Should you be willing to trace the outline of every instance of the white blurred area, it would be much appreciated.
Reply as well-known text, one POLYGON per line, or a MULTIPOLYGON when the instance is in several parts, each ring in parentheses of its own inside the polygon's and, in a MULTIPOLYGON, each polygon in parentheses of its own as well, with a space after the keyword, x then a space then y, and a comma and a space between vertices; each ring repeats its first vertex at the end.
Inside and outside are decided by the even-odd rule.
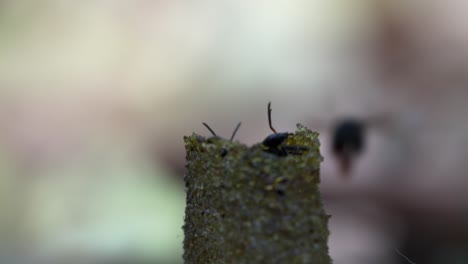
MULTIPOLYGON (((437 238, 467 239, 468 198, 465 189, 468 183, 464 167, 467 155, 468 71, 468 23, 465 18, 468 3, 458 0, 395 1, 373 0, 345 1, 263 0, 133 1, 2 0, 0 7, 0 263, 181 263, 183 235, 182 229, 185 200, 182 178, 184 159, 183 136, 194 132, 209 136, 201 121, 207 122, 218 134, 228 137, 237 122, 243 121, 236 139, 249 144, 261 141, 269 132, 266 115, 266 103, 272 100, 274 125, 278 131, 293 131, 297 121, 319 131, 323 148, 322 189, 331 218, 331 254, 335 264, 371 263, 405 263, 393 249, 403 247, 415 222, 437 238), (337 119, 347 116, 365 119, 372 116, 383 116, 387 121, 384 126, 369 130, 367 149, 358 160, 349 178, 343 179, 329 150, 330 127, 337 119)), ((451 263, 434 258, 427 262, 407 256, 417 263, 451 263)))

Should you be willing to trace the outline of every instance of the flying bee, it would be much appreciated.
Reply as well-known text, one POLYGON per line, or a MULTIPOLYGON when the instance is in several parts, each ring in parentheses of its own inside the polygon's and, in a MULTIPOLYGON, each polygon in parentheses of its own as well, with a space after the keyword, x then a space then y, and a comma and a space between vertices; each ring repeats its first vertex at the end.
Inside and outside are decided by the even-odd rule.
POLYGON ((365 122, 354 118, 348 118, 337 121, 332 130, 332 139, 331 146, 333 155, 337 158, 341 172, 346 175, 351 171, 354 160, 362 153, 365 148, 366 142, 366 134, 367 126, 365 122))
MULTIPOLYGON (((241 126, 241 122, 239 122, 235 128, 231 136, 230 141, 231 142, 232 142, 240 126, 241 126)), ((211 129, 209 125, 208 125, 204 122, 201 123, 212 133, 214 137, 218 137, 216 133, 211 129)), ((220 156, 221 154, 221 157, 225 157, 227 154, 228 153, 227 149, 223 148, 222 149, 220 156)))
POLYGON ((333 126, 331 132, 332 135, 331 140, 331 151, 337 160, 339 169, 344 176, 346 176, 350 174, 357 159, 363 154, 367 147, 368 131, 370 129, 383 129, 391 127, 394 121, 390 116, 384 115, 375 116, 364 118, 349 117, 338 120, 333 126))
POLYGON ((273 128, 271 120, 271 111, 272 113, 271 104, 269 101, 267 110, 268 114, 269 128, 275 133, 268 136, 263 140, 262 145, 264 151, 274 154, 278 156, 286 156, 290 154, 301 155, 305 151, 309 150, 309 148, 305 146, 291 146, 283 144, 292 133, 285 132, 279 133, 273 128))

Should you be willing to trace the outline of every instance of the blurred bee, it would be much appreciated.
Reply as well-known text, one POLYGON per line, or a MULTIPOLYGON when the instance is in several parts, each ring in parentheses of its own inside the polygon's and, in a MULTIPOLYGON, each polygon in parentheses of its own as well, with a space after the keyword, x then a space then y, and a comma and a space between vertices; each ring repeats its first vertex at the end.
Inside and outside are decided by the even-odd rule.
POLYGON ((273 128, 271 120, 271 111, 272 113, 271 104, 269 101, 267 110, 268 112, 268 117, 270 129, 275 133, 268 136, 263 140, 262 144, 264 151, 274 154, 278 156, 286 156, 290 154, 301 155, 303 151, 309 150, 309 148, 305 146, 290 146, 283 144, 286 139, 292 134, 287 132, 279 133, 273 128))
POLYGON ((331 136, 331 151, 337 160, 340 171, 345 176, 349 175, 352 170, 355 160, 365 151, 367 138, 367 131, 370 126, 375 126, 380 127, 389 121, 385 118, 377 117, 362 119, 352 117, 339 119, 332 127, 331 136))
POLYGON ((352 168, 353 162, 363 151, 365 147, 366 143, 366 124, 362 121, 357 119, 351 118, 347 118, 336 122, 332 130, 332 139, 331 146, 333 155, 337 158, 339 164, 340 170, 343 174, 348 175, 352 168))

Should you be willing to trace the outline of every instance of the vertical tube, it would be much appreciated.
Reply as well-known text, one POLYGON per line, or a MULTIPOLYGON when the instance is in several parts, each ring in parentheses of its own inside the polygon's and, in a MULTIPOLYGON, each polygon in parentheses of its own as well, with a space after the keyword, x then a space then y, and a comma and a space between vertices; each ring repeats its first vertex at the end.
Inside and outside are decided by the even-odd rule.
POLYGON ((266 146, 259 144, 250 147, 216 137, 206 139, 195 134, 184 138, 187 155, 186 194, 184 257, 185 263, 304 263, 327 264, 331 263, 327 243, 329 233, 328 228, 328 216, 324 211, 318 187, 320 181, 319 170, 322 159, 319 150, 318 134, 298 124, 296 133, 289 136, 284 145, 307 147, 306 152, 280 156, 265 151, 266 146))

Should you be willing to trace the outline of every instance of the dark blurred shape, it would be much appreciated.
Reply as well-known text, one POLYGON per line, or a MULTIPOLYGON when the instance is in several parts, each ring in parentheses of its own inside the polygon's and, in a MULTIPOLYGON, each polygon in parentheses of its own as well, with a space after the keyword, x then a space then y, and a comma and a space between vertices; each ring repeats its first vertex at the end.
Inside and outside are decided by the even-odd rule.
POLYGON ((333 129, 332 144, 332 151, 336 158, 338 159, 341 172, 345 175, 349 175, 352 168, 352 163, 355 158, 360 154, 361 154, 365 147, 365 136, 366 130, 365 123, 361 121, 354 118, 347 118, 341 120, 336 123, 333 129))

